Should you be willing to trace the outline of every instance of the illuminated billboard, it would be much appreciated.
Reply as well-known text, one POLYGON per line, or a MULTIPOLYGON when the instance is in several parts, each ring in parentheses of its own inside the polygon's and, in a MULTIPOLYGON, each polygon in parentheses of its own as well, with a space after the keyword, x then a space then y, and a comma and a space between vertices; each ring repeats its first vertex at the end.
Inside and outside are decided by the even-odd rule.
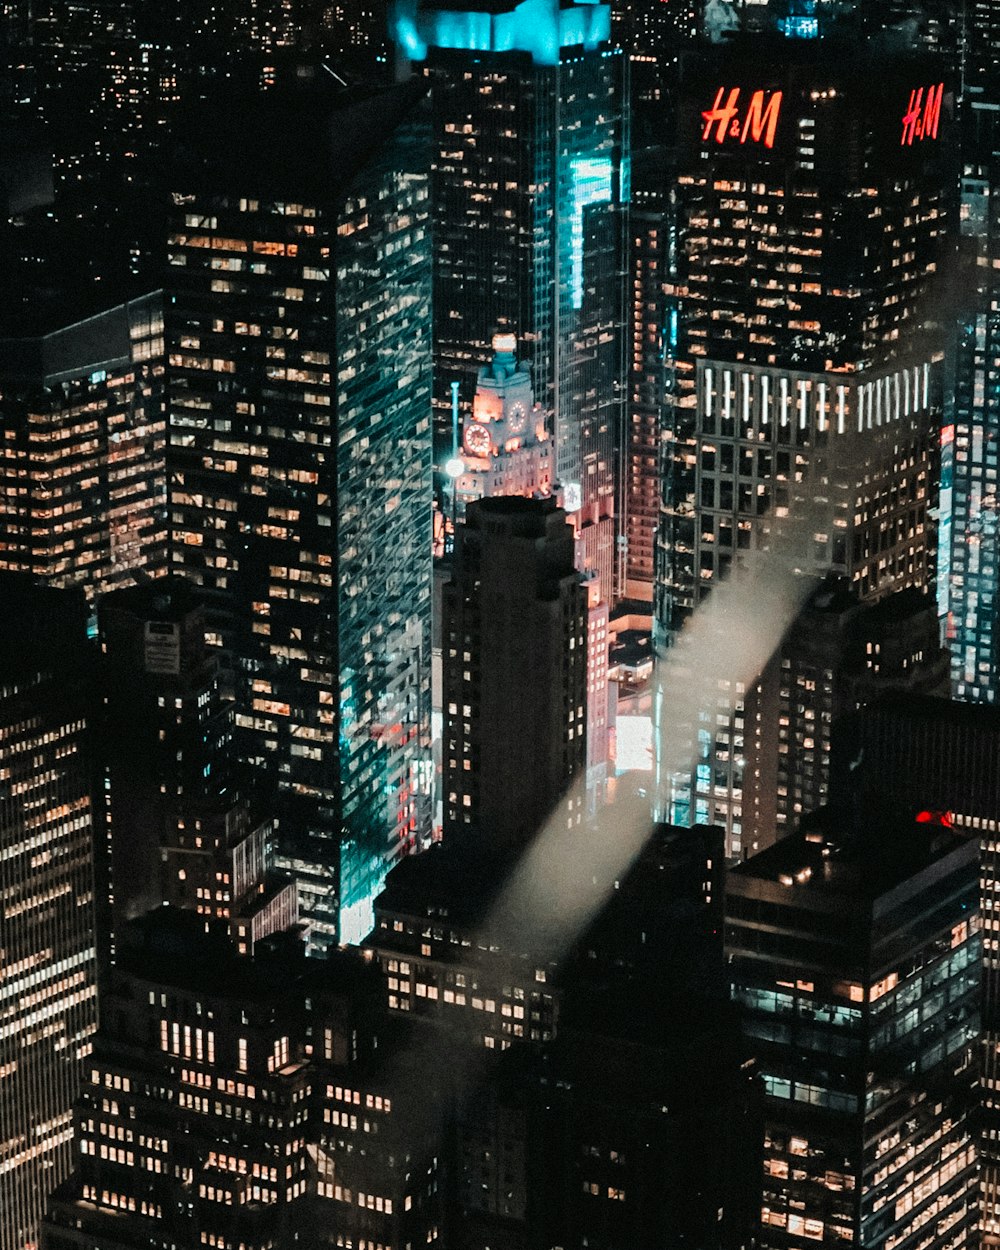
POLYGON ((712 108, 702 112, 703 123, 702 142, 712 139, 717 143, 734 142, 744 145, 749 140, 754 143, 762 143, 767 148, 773 148, 783 95, 781 91, 768 92, 757 90, 747 94, 745 106, 741 102, 741 88, 718 87, 712 108))
POLYGON ((790 55, 785 44, 781 60, 735 47, 715 52, 692 54, 684 60, 680 124, 681 144, 689 159, 707 159, 748 166, 779 166, 811 184, 857 178, 862 170, 857 162, 873 161, 869 169, 908 173, 945 158, 944 137, 954 113, 954 90, 922 57, 883 58, 877 62, 847 61, 808 41, 790 55))

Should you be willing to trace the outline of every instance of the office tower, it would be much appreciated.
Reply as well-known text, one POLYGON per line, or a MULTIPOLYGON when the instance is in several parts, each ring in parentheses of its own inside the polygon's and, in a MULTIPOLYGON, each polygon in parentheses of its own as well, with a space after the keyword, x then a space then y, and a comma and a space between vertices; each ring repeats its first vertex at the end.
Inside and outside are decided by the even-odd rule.
POLYGON ((747 740, 748 766, 744 774, 744 846, 750 855, 795 829, 803 815, 831 802, 831 768, 842 735, 852 738, 850 726, 857 709, 876 702, 890 691, 946 698, 949 692, 948 653, 940 645, 940 627, 933 598, 912 588, 873 604, 862 603, 843 581, 830 578, 811 596, 762 674, 748 719, 747 740))
POLYGON ((952 654, 952 687, 956 697, 976 702, 995 702, 1000 684, 997 627, 997 577, 1000 570, 997 461, 1000 436, 997 351, 1000 322, 995 305, 999 288, 992 263, 1000 260, 1000 219, 995 192, 1000 180, 1000 130, 997 125, 997 86, 990 76, 970 95, 963 121, 960 233, 955 338, 945 423, 942 433, 939 593, 948 614, 948 636, 952 654))
POLYGON ((626 565, 624 590, 627 598, 650 602, 653 596, 655 544, 660 505, 660 435, 664 398, 664 337, 676 332, 676 312, 665 328, 663 322, 669 216, 668 175, 665 152, 661 147, 638 152, 633 163, 633 195, 630 215, 632 295, 629 318, 630 341, 628 359, 627 440, 622 452, 626 467, 623 500, 626 565))
POLYGON ((971 1117, 977 1071, 981 943, 979 934, 977 841, 935 823, 898 823, 861 812, 857 826, 828 809, 818 819, 732 870, 727 880, 726 945, 734 1001, 742 1007, 744 1036, 754 1045, 765 1087, 763 1196, 760 1241, 763 1247, 921 1244, 925 1240, 956 1248, 977 1243, 975 1124, 971 1117))
POLYGON ((493 336, 494 355, 491 364, 480 369, 471 414, 465 418, 461 439, 461 448, 464 471, 453 484, 460 511, 472 500, 497 495, 548 496, 552 483, 552 444, 544 412, 535 401, 528 365, 516 361, 516 336, 504 334, 493 336))
MULTIPOLYGON (((908 587, 929 588, 933 574, 934 533, 930 521, 941 415, 941 333, 933 322, 936 275, 943 264, 948 205, 946 142, 951 97, 935 65, 832 56, 830 44, 743 44, 684 63, 676 231, 668 253, 667 325, 677 318, 677 346, 669 334, 661 522, 658 536, 655 646, 662 652, 743 552, 768 553, 761 565, 778 571, 843 575, 864 603, 908 587)), ((679 823, 699 819, 727 825, 732 856, 743 849, 744 742, 754 686, 713 690, 697 724, 684 725, 695 765, 712 781, 708 788, 661 751, 657 759, 656 810, 679 823)), ((656 741, 662 745, 671 717, 671 691, 662 687, 663 665, 656 694, 656 741)), ((748 590, 747 629, 753 630, 753 590, 748 590)))
POLYGON ((35 587, 29 579, 0 573, 0 804, 2 943, 3 1028, 0 1043, 0 1247, 16 1250, 35 1243, 46 1197, 72 1167, 72 1109, 97 1023, 91 774, 87 751, 88 707, 85 604, 82 593, 35 587))
MULTIPOLYGON (((449 840, 397 865, 377 903, 377 926, 367 942, 386 976, 389 1008, 437 1055, 444 1037, 475 1063, 456 1100, 452 1239, 456 1245, 572 1245, 615 1246, 746 1245, 759 1212, 760 1134, 753 1117, 756 1071, 738 1037, 723 987, 721 938, 723 845, 721 830, 656 828, 629 869, 598 891, 596 913, 579 915, 569 933, 560 933, 556 881, 549 916, 538 925, 508 925, 503 916, 505 870, 484 836, 449 840)), ((581 855, 589 857, 587 839, 614 836, 613 825, 572 834, 581 855)), ((648 820, 645 801, 617 812, 617 820, 648 820)))
POLYGON ((620 219, 627 199, 627 99, 624 57, 607 46, 611 18, 607 4, 557 4, 547 0, 540 6, 521 2, 495 15, 487 4, 456 13, 404 3, 396 10, 395 35, 401 54, 422 65, 430 84, 434 126, 432 190, 434 222, 435 462, 440 465, 451 453, 452 382, 465 394, 472 374, 491 360, 494 333, 515 334, 555 444, 555 479, 566 489, 567 510, 587 509, 587 561, 610 590, 614 568, 615 452, 620 434, 626 236, 620 219))
POLYGON ((232 752, 233 708, 220 691, 218 651, 205 643, 205 613, 191 585, 180 578, 161 578, 105 596, 99 607, 104 711, 101 750, 106 867, 110 913, 105 930, 113 957, 116 936, 124 920, 164 905, 190 910, 229 934, 241 953, 250 954, 262 938, 291 928, 298 922, 295 884, 274 870, 274 826, 253 809, 249 785, 232 752))
POLYGON ((276 940, 253 959, 236 956, 226 939, 206 936, 194 916, 169 909, 134 922, 124 932, 121 959, 103 992, 103 1023, 76 1110, 77 1169, 50 1202, 40 1244, 50 1250, 112 1244, 125 1250, 170 1244, 182 1250, 241 1243, 247 1250, 298 1244, 317 1246, 430 1244, 440 1236, 440 1148, 428 1128, 427 1107, 440 1082, 425 1070, 417 1080, 382 1023, 381 980, 355 953, 307 960, 295 943, 276 940))
POLYGON ((210 640, 221 646, 237 703, 238 752, 281 792, 280 862, 300 879, 300 910, 316 943, 359 939, 371 925, 371 903, 391 862, 429 834, 429 631, 431 587, 430 282, 427 183, 417 110, 420 87, 403 87, 348 101, 326 77, 272 92, 259 106, 241 102, 222 138, 215 119, 177 185, 170 243, 169 377, 172 567, 203 589, 210 640))
POLYGON ((0 568, 28 572, 51 586, 82 586, 92 600, 96 595, 164 570, 166 556, 162 298, 158 292, 80 320, 51 322, 42 333, 0 339, 0 386, 3 392, 4 416, 0 444, 0 568))
MULTIPOLYGON (((556 898, 543 924, 511 927, 503 918, 504 872, 484 836, 448 841, 396 866, 377 904, 377 926, 367 942, 386 976, 390 1012, 410 1022, 437 1055, 444 1037, 476 1064, 456 1101, 453 1238, 459 1245, 572 1245, 614 1246, 747 1245, 759 1212, 760 1131, 754 1119, 756 1071, 740 1041, 723 987, 721 938, 722 830, 657 828, 627 871, 598 894, 597 911, 561 934, 556 898)), ((614 826, 572 835, 582 855, 588 854, 586 837, 613 837, 614 826)), ((647 820, 644 801, 617 818, 647 820)))
POLYGON ((574 536, 565 514, 552 499, 532 500, 514 496, 483 499, 469 504, 464 525, 458 531, 452 581, 445 586, 443 602, 443 757, 446 836, 478 830, 499 848, 523 847, 534 837, 575 780, 584 781, 587 746, 587 592, 574 566, 574 536))
POLYGON ((27 2, 7 4, 0 19, 0 115, 6 120, 20 112, 30 103, 34 89, 34 73, 26 52, 30 37, 30 7, 27 2))
MULTIPOLYGON (((466 418, 462 440, 464 471, 454 482, 456 516, 473 499, 513 495, 536 498, 549 496, 551 485, 551 444, 541 407, 535 403, 527 366, 517 364, 514 354, 515 342, 513 335, 495 335, 493 342, 495 352, 492 367, 480 369, 472 414, 466 418)), ((596 574, 591 573, 587 583, 587 795, 591 805, 601 800, 607 778, 615 705, 608 681, 609 607, 596 574)), ((576 566, 586 566, 586 532, 577 527, 576 566)), ((579 522, 583 514, 577 513, 573 520, 579 522)))
POLYGON ((983 1023, 981 1085, 980 1192, 982 1244, 1000 1244, 1000 1105, 997 1099, 1000 1077, 1000 944, 997 933, 1000 890, 1000 717, 995 707, 895 694, 864 710, 857 718, 854 736, 846 742, 833 777, 837 799, 863 807, 889 803, 916 815, 917 820, 943 819, 980 844, 980 901, 983 931, 983 1023))

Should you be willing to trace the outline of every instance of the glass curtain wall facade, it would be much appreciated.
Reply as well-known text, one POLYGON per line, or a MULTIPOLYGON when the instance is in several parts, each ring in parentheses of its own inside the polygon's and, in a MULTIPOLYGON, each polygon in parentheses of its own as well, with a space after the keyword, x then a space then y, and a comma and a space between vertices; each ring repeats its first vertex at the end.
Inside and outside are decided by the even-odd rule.
POLYGON ((978 840, 927 825, 894 832, 883 827, 850 830, 828 824, 785 839, 734 870, 727 884, 726 942, 734 1001, 742 1008, 744 1033, 757 1053, 765 1091, 763 1181, 760 1244, 770 1250, 812 1245, 897 1247, 933 1244, 954 1248, 976 1244, 978 1216, 974 1109, 981 963, 977 874, 978 840))
MULTIPOLYGON (((830 55, 810 49, 770 61, 739 45, 713 57, 692 57, 682 73, 681 153, 674 227, 667 235, 666 395, 655 599, 655 645, 661 655, 676 642, 683 625, 746 553, 766 551, 785 566, 813 575, 840 572, 864 602, 932 582, 934 574, 933 491, 941 416, 943 336, 927 314, 942 257, 948 202, 944 147, 949 99, 935 69, 920 61, 881 65, 877 80, 866 65, 830 69, 830 55)), ((761 712, 751 683, 721 683, 688 731, 693 769, 657 758, 657 815, 674 823, 707 821, 727 827, 729 855, 742 853, 747 725, 761 712)), ((657 680, 654 733, 659 744, 670 721, 673 692, 657 680)))
POLYGON ((230 171, 230 182, 177 193, 170 251, 175 293, 168 317, 172 567, 205 588, 210 638, 228 658, 242 755, 276 787, 281 797, 280 863, 299 879, 301 911, 316 943, 357 940, 371 927, 371 905, 393 860, 429 833, 430 421, 430 259, 427 178, 419 129, 400 124, 417 104, 414 91, 401 88, 354 107, 330 110, 312 98, 257 118, 260 168, 230 171), (289 121, 314 136, 318 152, 281 149, 289 121), (310 122, 318 114, 330 128, 326 135, 310 122))
POLYGON ((458 383, 460 410, 469 413, 478 369, 490 363, 494 333, 514 333, 556 442, 556 477, 569 512, 582 511, 576 525, 596 527, 582 545, 582 559, 610 587, 614 561, 615 457, 622 425, 626 236, 622 218, 628 198, 627 62, 621 51, 609 48, 610 10, 601 4, 558 7, 545 0, 527 0, 502 14, 397 10, 395 33, 401 52, 422 64, 431 84, 434 122, 432 192, 434 220, 435 462, 439 468, 451 454, 453 383, 458 383))
POLYGON ((947 633, 952 656, 952 684, 955 697, 976 702, 996 702, 1000 677, 997 625, 997 580, 1000 569, 1000 505, 997 474, 1000 433, 1000 287, 992 265, 1000 263, 1000 211, 995 194, 1000 183, 1000 97, 995 83, 970 96, 963 137, 969 156, 964 163, 961 182, 960 301, 957 320, 951 404, 942 433, 940 597, 947 610, 947 633))
POLYGON ((0 386, 3 392, 3 419, 0 428, 0 494, 5 500, 4 526, 0 533, 0 568, 27 572, 56 587, 81 586, 91 597, 164 571, 166 563, 164 373, 162 296, 157 292, 35 338, 0 340, 0 386))
POLYGON ((0 600, 7 610, 0 633, 0 933, 3 952, 0 1047, 0 1248, 16 1250, 36 1243, 47 1194, 70 1173, 73 1162, 73 1105, 97 1027, 93 830, 84 649, 87 611, 82 595, 33 587, 27 580, 0 573, 0 600))

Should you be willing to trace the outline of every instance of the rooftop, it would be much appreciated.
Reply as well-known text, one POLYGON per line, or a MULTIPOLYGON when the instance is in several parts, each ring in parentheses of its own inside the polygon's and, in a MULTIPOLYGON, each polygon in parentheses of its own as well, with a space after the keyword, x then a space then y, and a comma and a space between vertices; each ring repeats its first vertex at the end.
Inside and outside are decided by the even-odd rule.
POLYGON ((848 814, 826 807, 804 818, 800 831, 781 840, 731 870, 730 886, 756 881, 776 883, 795 891, 800 899, 828 896, 839 901, 846 897, 858 903, 871 903, 925 870, 941 862, 960 849, 966 849, 972 859, 978 857, 978 840, 952 828, 948 820, 924 812, 916 819, 873 814, 871 822, 854 826, 848 814))

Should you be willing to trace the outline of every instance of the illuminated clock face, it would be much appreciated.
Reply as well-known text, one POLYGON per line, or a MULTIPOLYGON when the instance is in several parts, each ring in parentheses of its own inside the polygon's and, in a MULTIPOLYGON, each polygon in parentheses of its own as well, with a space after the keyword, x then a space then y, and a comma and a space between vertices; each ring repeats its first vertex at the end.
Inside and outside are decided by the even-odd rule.
POLYGON ((515 434, 520 433, 525 427, 527 420, 527 413, 524 404, 518 401, 513 404, 510 409, 508 415, 508 427, 511 432, 515 434))
POLYGON ((486 457, 490 455, 492 443, 488 429, 483 424, 474 423, 469 425, 465 432, 464 443, 467 453, 477 457, 486 457))

